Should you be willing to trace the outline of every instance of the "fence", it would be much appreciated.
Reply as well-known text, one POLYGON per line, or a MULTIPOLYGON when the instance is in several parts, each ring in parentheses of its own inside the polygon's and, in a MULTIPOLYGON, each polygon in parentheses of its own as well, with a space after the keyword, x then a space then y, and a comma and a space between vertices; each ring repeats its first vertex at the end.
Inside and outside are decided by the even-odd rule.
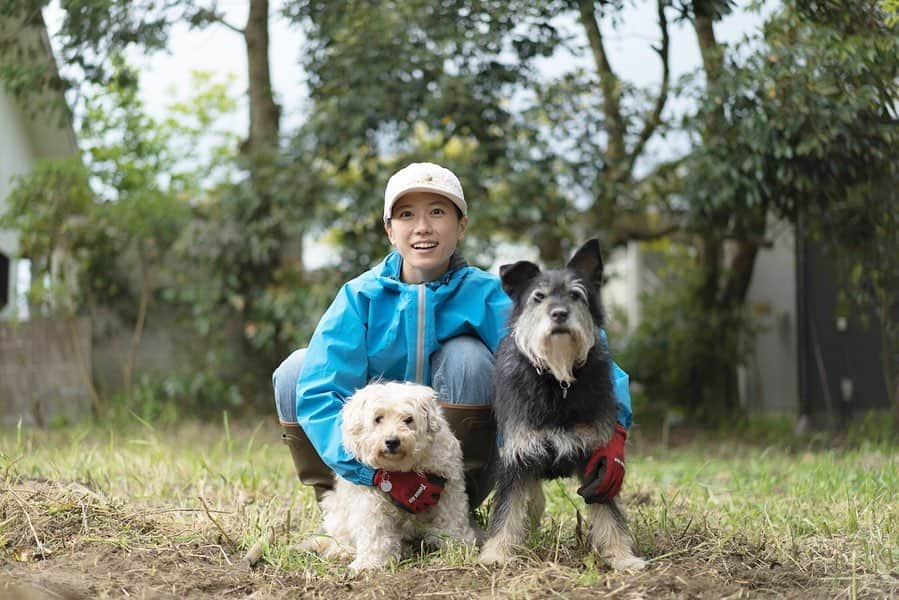
POLYGON ((44 426, 63 421, 72 422, 85 416, 90 411, 91 338, 89 321, 85 319, 54 319, 12 323, 0 322, 0 421, 4 425, 14 425, 21 420, 23 424, 44 426))

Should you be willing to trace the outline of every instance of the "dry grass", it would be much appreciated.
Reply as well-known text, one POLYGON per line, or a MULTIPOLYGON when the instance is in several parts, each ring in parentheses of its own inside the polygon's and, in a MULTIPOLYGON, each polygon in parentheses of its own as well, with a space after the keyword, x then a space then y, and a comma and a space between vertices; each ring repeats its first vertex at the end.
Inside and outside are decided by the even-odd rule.
POLYGON ((570 482, 547 483, 548 513, 540 530, 532 535, 524 562, 501 570, 478 567, 475 554, 461 547, 440 553, 416 552, 386 572, 349 580, 342 565, 296 551, 295 544, 318 525, 313 496, 296 484, 289 457, 273 421, 229 426, 227 420, 220 424, 185 423, 175 429, 157 429, 145 423, 113 427, 94 426, 55 431, 15 430, 0 433, 0 597, 100 598, 287 597, 491 597, 518 598, 657 597, 899 597, 899 473, 895 447, 873 447, 849 451, 792 452, 775 447, 761 448, 719 441, 693 441, 669 450, 653 444, 634 433, 625 496, 639 550, 651 560, 649 570, 636 574, 612 573, 583 546, 576 507, 581 506, 570 482), (269 540, 256 567, 248 570, 239 560, 258 539, 269 540))

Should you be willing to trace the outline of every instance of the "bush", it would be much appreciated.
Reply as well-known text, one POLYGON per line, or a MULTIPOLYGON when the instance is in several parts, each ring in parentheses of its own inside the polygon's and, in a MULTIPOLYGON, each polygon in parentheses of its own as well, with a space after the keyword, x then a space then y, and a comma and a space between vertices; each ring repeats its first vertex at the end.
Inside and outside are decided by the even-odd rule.
POLYGON ((871 410, 857 417, 850 422, 846 433, 849 444, 853 446, 861 446, 867 444, 878 445, 894 445, 899 444, 899 430, 893 417, 889 411, 883 411, 871 410))
POLYGON ((244 400, 238 387, 208 372, 173 374, 162 377, 140 376, 134 386, 130 397, 124 392, 118 392, 108 406, 106 414, 100 416, 105 420, 126 421, 134 417, 155 425, 171 426, 186 417, 218 415, 224 410, 233 411, 244 406, 244 400))
POLYGON ((665 272, 657 289, 643 296, 641 323, 616 354, 617 361, 629 374, 633 382, 640 384, 645 392, 647 410, 656 414, 678 409, 698 423, 718 425, 732 418, 739 405, 735 381, 736 368, 744 361, 751 347, 754 335, 751 319, 745 310, 728 313, 707 313, 698 303, 697 283, 699 279, 697 270, 681 263, 665 272))

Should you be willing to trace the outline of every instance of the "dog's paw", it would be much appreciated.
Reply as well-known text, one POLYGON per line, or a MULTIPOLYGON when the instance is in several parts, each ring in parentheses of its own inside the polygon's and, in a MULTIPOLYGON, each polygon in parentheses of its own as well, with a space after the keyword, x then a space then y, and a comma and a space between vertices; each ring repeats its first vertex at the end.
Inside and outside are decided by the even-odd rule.
POLYGON ((359 556, 350 563, 347 568, 351 575, 358 575, 365 571, 382 569, 387 565, 388 561, 386 560, 380 560, 374 557, 369 557, 359 556))
POLYGON ((426 546, 441 549, 446 548, 453 544, 473 547, 477 545, 477 538, 474 531, 443 531, 439 532, 430 532, 423 537, 422 541, 426 546))
POLYGON ((479 563, 486 566, 501 566, 506 564, 513 560, 514 556, 509 549, 495 539, 490 539, 484 545, 479 556, 479 563))
POLYGON ((456 543, 463 544, 467 546, 475 546, 481 543, 486 535, 482 530, 482 535, 480 538, 477 531, 468 520, 456 528, 448 533, 450 538, 452 538, 456 543))
POLYGON ((473 528, 467 528, 462 534, 459 538, 459 540, 466 545, 471 546, 476 546, 483 541, 484 534, 479 535, 478 531, 473 528))
POLYGON ((610 557, 609 562, 612 568, 619 571, 630 570, 641 570, 645 568, 647 563, 644 559, 631 555, 620 555, 622 556, 610 557))
POLYGON ((477 523, 475 519, 471 518, 469 521, 470 527, 475 537, 475 541, 476 545, 481 546, 487 541, 487 531, 477 523))
POLYGON ((298 545, 297 549, 304 552, 310 552, 329 559, 338 558, 350 558, 353 554, 342 546, 333 538, 325 534, 317 533, 304 540, 298 545))

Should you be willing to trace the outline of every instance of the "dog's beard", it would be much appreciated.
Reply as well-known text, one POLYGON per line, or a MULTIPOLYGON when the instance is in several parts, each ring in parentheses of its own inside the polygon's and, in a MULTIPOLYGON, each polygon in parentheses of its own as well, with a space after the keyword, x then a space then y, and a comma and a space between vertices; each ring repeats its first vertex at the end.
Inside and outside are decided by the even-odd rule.
POLYGON ((521 352, 538 371, 551 373, 558 381, 571 382, 575 380, 573 373, 575 368, 585 363, 590 350, 596 341, 592 325, 584 328, 577 323, 570 324, 564 333, 554 332, 557 327, 546 319, 540 319, 536 330, 526 327, 530 323, 525 319, 520 319, 513 332, 514 341, 521 352))

